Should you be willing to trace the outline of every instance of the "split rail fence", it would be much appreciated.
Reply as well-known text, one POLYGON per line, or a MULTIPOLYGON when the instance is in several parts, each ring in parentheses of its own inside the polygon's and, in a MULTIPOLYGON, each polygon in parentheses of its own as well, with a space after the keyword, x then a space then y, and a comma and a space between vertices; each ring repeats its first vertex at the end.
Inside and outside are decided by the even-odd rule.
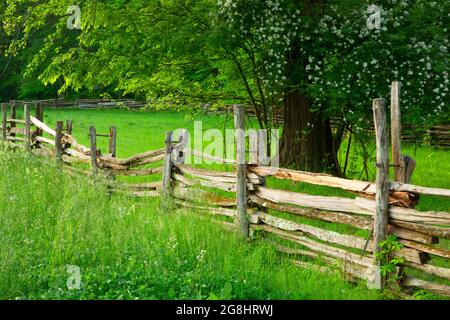
MULTIPOLYGON (((37 107, 35 116, 31 116, 28 104, 24 106, 24 119, 16 119, 16 105, 11 105, 10 116, 6 104, 2 104, 2 141, 23 145, 27 151, 55 158, 69 173, 81 173, 96 176, 103 172, 110 178, 120 175, 129 176, 145 176, 162 174, 162 181, 137 184, 120 182, 110 179, 112 190, 135 196, 163 196, 162 204, 169 200, 176 206, 219 216, 217 223, 231 229, 237 229, 243 237, 256 236, 272 243, 278 251, 289 256, 293 263, 302 267, 308 266, 321 271, 338 270, 351 281, 367 281, 368 287, 380 289, 393 286, 399 289, 421 288, 439 295, 450 296, 449 242, 450 236, 450 212, 420 211, 414 209, 421 195, 450 197, 450 190, 408 184, 415 166, 415 160, 401 154, 400 135, 399 83, 393 83, 391 95, 391 133, 393 164, 389 165, 389 144, 385 100, 375 98, 373 106, 377 151, 377 182, 350 180, 327 175, 266 166, 261 165, 259 149, 268 149, 262 139, 248 147, 244 137, 236 133, 236 159, 223 159, 190 149, 186 144, 187 130, 183 130, 179 137, 173 137, 173 131, 166 132, 165 148, 149 151, 124 159, 116 158, 116 128, 111 126, 109 134, 97 134, 95 127, 90 127, 90 147, 80 144, 71 134, 72 123, 58 121, 54 130, 43 122, 43 108, 37 107), (268 178, 286 180, 341 189, 356 195, 352 198, 313 195, 267 187, 268 178), (395 235, 401 245, 400 249, 389 253, 387 259, 400 258, 389 276, 384 273, 377 254, 389 234, 395 235), (219 161, 232 167, 233 171, 205 170, 186 163, 186 159, 193 156, 219 161), (97 147, 98 136, 109 137, 109 152, 103 155, 97 147), (90 170, 75 168, 73 163, 90 164, 90 170), (394 167, 395 182, 389 180, 389 168, 394 167), (163 166, 148 168, 148 164, 163 162, 163 166)), ((235 128, 244 130, 244 107, 234 105, 235 128)))

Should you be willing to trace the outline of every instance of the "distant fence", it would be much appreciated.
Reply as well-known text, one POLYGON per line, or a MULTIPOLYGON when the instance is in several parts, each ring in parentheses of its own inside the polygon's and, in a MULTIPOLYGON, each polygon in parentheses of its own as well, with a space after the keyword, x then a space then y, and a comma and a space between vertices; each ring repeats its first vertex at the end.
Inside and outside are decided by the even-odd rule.
POLYGON ((57 109, 73 109, 71 108, 80 109, 115 109, 120 108, 135 109, 139 109, 144 107, 150 104, 152 102, 140 102, 129 99, 78 99, 74 100, 54 99, 46 99, 42 100, 16 100, 10 101, 10 104, 37 106, 38 104, 44 108, 57 109))
MULTIPOLYGON (((16 145, 23 145, 25 150, 54 158, 60 164, 71 164, 79 162, 89 164, 90 170, 66 166, 60 167, 72 174, 107 175, 112 191, 135 196, 162 196, 162 206, 171 203, 177 207, 191 208, 198 212, 222 216, 216 223, 231 229, 238 229, 243 236, 256 235, 272 243, 278 251, 289 256, 293 263, 301 267, 308 266, 320 271, 337 270, 347 276, 350 281, 365 280, 370 288, 382 288, 394 286, 404 289, 418 287, 440 295, 450 296, 450 269, 443 266, 448 264, 450 253, 448 246, 437 246, 440 240, 447 244, 450 237, 450 212, 419 211, 412 208, 418 203, 420 195, 450 197, 450 190, 407 184, 415 166, 414 159, 401 155, 400 142, 400 119, 397 86, 393 84, 391 107, 391 133, 396 181, 389 181, 388 150, 389 146, 384 99, 374 99, 374 116, 376 128, 377 156, 377 182, 371 182, 345 179, 322 174, 262 166, 253 147, 247 154, 245 140, 236 135, 237 151, 236 159, 244 159, 249 156, 250 161, 240 163, 233 159, 222 159, 185 147, 186 130, 178 137, 173 137, 172 131, 167 132, 164 148, 146 152, 124 159, 116 159, 116 128, 111 126, 109 134, 98 134, 94 127, 90 127, 90 147, 80 144, 71 134, 72 124, 58 121, 54 130, 42 121, 43 109, 38 106, 35 116, 31 116, 28 104, 24 106, 24 119, 18 119, 15 115, 15 105, 11 106, 11 117, 7 113, 7 105, 3 103, 2 140, 16 145), (312 195, 267 187, 267 177, 343 189, 357 196, 353 198, 312 195), (387 277, 379 260, 383 242, 389 234, 395 235, 401 245, 399 250, 388 252, 386 259, 400 258, 399 263, 393 265, 387 277), (186 164, 186 156, 199 156, 216 160, 233 166, 233 172, 202 169, 186 164), (148 176, 162 173, 162 181, 137 184, 114 180, 114 176, 148 176), (97 136, 109 137, 109 150, 105 155, 97 148, 97 136), (432 263, 431 257, 441 260, 441 266, 432 263), (161 166, 149 168, 148 164, 160 162, 161 166), (365 231, 369 236, 361 236, 365 231), (229 193, 236 194, 230 198, 229 193)), ((244 129, 243 106, 234 106, 236 129, 244 129)))
MULTIPOLYGON (((152 104, 152 101, 137 101, 130 99, 78 99, 74 100, 54 99, 45 99, 43 100, 16 100, 10 101, 10 104, 22 105, 27 104, 31 106, 35 106, 40 105, 45 108, 58 109, 65 109, 69 108, 82 109, 114 109, 123 108, 133 110, 141 109, 152 104)), ((443 124, 439 125, 426 126, 408 125, 404 125, 401 137, 402 142, 414 144, 420 144, 425 142, 431 145, 450 148, 450 124, 443 124)), ((284 121, 284 116, 281 108, 273 111, 273 120, 275 127, 279 127, 283 125, 284 121)), ((204 104, 203 108, 205 112, 212 113, 222 113, 231 106, 221 108, 210 108, 209 104, 204 104)), ((336 127, 341 123, 341 119, 333 116, 330 120, 332 127, 336 127)), ((245 110, 248 115, 254 117, 256 116, 254 108, 250 106, 245 110)), ((366 131, 373 135, 375 128, 373 122, 372 121, 366 131)))

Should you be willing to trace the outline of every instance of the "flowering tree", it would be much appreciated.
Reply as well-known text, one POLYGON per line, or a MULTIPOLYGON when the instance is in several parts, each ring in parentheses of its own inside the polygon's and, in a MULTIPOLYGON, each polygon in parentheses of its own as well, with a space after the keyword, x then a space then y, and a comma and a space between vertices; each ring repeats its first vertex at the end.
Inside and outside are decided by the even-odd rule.
POLYGON ((191 1, 173 0, 147 2, 140 0, 84 1, 81 6, 81 30, 67 29, 67 7, 73 3, 67 0, 28 1, 20 0, 7 0, 9 7, 3 16, 6 33, 20 25, 23 31, 21 39, 10 43, 9 52, 28 46, 31 34, 43 29, 49 34, 40 51, 26 68, 29 75, 38 74, 41 81, 47 84, 61 83, 60 92, 71 90, 99 90, 179 102, 185 105, 200 101, 223 103, 246 102, 253 108, 261 127, 270 128, 275 125, 275 113, 283 109, 284 119, 280 156, 282 165, 312 171, 326 171, 341 174, 336 154, 346 128, 356 130, 366 127, 372 118, 371 103, 373 98, 388 97, 390 82, 396 80, 403 82, 402 98, 403 118, 410 123, 449 121, 448 101, 449 44, 448 31, 450 5, 448 1, 435 2, 423 0, 378 0, 375 5, 361 0, 204 0, 191 1), (335 131, 330 128, 330 117, 337 117, 341 120, 335 131))
POLYGON ((399 0, 379 1, 377 6, 361 1, 295 1, 289 0, 253 1, 249 10, 249 1, 219 1, 219 13, 226 22, 232 37, 243 52, 253 52, 248 59, 255 64, 256 84, 262 83, 261 109, 273 107, 281 102, 285 121, 281 147, 281 160, 285 165, 294 164, 300 168, 316 171, 327 170, 339 173, 336 155, 345 128, 351 126, 356 130, 366 127, 372 118, 371 101, 377 97, 388 97, 390 83, 395 80, 403 82, 402 103, 404 119, 409 123, 424 123, 439 120, 448 122, 449 80, 448 28, 450 3, 443 2, 399 0), (338 116, 342 120, 338 129, 332 134, 329 121, 330 116, 338 116), (264 101, 270 101, 270 106, 264 105, 264 101))

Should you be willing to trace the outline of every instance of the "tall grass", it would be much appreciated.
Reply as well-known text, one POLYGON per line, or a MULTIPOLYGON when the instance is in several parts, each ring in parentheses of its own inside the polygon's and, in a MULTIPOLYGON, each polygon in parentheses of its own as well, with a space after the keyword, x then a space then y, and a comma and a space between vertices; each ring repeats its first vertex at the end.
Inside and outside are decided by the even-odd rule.
POLYGON ((68 176, 50 164, 20 152, 0 150, 0 299, 251 299, 375 299, 383 297, 376 292, 366 289, 364 284, 350 285, 337 273, 322 273, 293 266, 288 260, 280 256, 268 245, 261 243, 246 243, 203 216, 181 209, 169 213, 160 211, 158 200, 135 200, 118 196, 107 198, 106 187, 99 182, 93 186, 91 180, 68 176), (67 265, 80 266, 82 287, 79 291, 67 289, 67 265))

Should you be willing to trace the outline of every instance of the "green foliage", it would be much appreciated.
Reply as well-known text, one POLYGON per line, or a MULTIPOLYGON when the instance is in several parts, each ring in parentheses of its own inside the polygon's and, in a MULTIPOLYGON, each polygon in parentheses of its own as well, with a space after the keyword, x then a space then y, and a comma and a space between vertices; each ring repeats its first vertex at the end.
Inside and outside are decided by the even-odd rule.
POLYGON ((396 252, 400 250, 403 246, 397 239, 395 235, 388 235, 387 238, 379 243, 379 251, 375 255, 376 259, 380 262, 380 268, 382 276, 386 277, 391 273, 395 272, 397 266, 405 262, 403 257, 396 257, 392 255, 396 252))
MULTIPOLYGON (((434 2, 419 0, 380 1, 382 22, 379 30, 369 30, 367 24, 369 3, 363 0, 329 1, 322 7, 307 7, 308 2, 289 0, 180 1, 102 1, 88 0, 81 3, 82 31, 67 29, 65 11, 72 1, 50 0, 44 2, 9 0, 2 16, 4 22, 0 29, 8 38, 3 44, 5 55, 16 55, 29 46, 37 33, 42 31, 45 39, 38 53, 20 64, 27 64, 24 75, 38 75, 43 84, 57 86, 60 93, 71 91, 108 92, 118 96, 131 95, 139 99, 153 99, 188 105, 204 102, 223 103, 241 101, 252 103, 256 108, 270 114, 274 107, 282 106, 284 93, 295 88, 307 93, 314 102, 314 110, 325 114, 342 116, 357 129, 366 127, 371 114, 371 99, 377 97, 388 97, 390 81, 399 80, 403 83, 402 93, 403 118, 407 123, 442 122, 448 121, 449 42, 448 35, 449 1, 434 2), (14 37, 16 30, 20 36, 14 37)), ((262 125, 268 125, 269 116, 264 116, 262 125)))

